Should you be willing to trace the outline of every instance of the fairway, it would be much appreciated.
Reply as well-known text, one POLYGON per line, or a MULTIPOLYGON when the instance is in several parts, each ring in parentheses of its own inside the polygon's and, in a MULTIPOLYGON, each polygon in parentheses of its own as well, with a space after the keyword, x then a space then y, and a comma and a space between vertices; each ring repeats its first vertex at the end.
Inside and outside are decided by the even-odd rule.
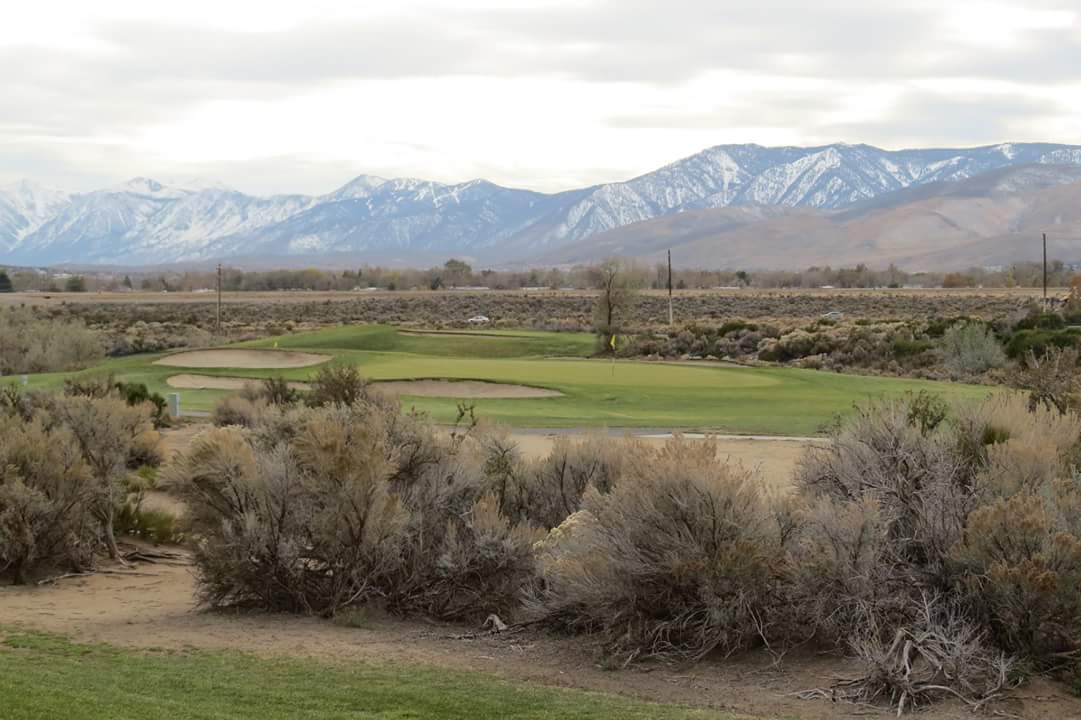
MULTIPOLYGON (((876 398, 924 390, 953 398, 981 398, 993 391, 987 387, 893 378, 860 376, 782 367, 747 368, 722 363, 615 361, 588 358, 596 344, 590 334, 516 331, 452 332, 404 332, 388 326, 358 324, 236 344, 229 348, 307 352, 333 357, 333 362, 354 364, 371 380, 456 380, 485 381, 552 390, 563 394, 555 397, 475 398, 476 415, 491 421, 522 427, 643 427, 705 429, 738 434, 809 435, 821 432, 837 415, 876 398)), ((129 381, 143 382, 159 393, 177 392, 167 385, 168 378, 186 370, 157 364, 161 354, 110 360, 99 367, 129 381)), ((293 367, 279 370, 201 366, 185 374, 254 378, 281 376, 294 381, 308 380, 318 371, 318 367, 293 367)), ((454 421, 462 398, 401 395, 403 406, 430 413, 438 422, 454 421)), ((183 408, 205 412, 231 390, 194 389, 181 391, 183 408)), ((32 377, 31 386, 56 387, 70 373, 32 377)))
POLYGON ((68 720, 169 718, 175 720, 226 718, 269 720, 307 718, 315 720, 435 718, 469 720, 580 718, 598 720, 734 720, 732 715, 640 702, 594 693, 514 685, 485 674, 393 664, 333 664, 295 659, 261 659, 235 652, 188 651, 184 652, 123 650, 103 645, 79 645, 56 636, 0 629, 0 715, 6 720, 61 718, 68 720))

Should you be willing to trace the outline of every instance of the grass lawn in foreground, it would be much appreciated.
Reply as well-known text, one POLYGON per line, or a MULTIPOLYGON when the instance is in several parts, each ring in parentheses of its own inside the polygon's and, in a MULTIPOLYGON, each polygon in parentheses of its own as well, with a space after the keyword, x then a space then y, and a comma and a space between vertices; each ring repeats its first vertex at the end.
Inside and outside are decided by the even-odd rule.
MULTIPOLYGON (((633 427, 698 428, 745 434, 808 435, 817 433, 837 415, 876 398, 924 390, 951 398, 981 398, 994 391, 987 387, 894 378, 848 375, 791 368, 748 368, 712 363, 672 363, 586 359, 593 346, 593 337, 579 333, 504 332, 407 333, 385 326, 342 326, 239 344, 235 347, 310 351, 334 356, 334 361, 355 364, 372 380, 447 378, 512 383, 555 389, 564 397, 516 399, 476 399, 476 414, 491 421, 522 427, 633 427)), ((318 366, 277 371, 223 368, 189 370, 153 365, 157 355, 109 360, 102 367, 127 380, 143 382, 159 393, 176 392, 165 383, 169 376, 182 373, 259 378, 280 375, 292 380, 306 380, 318 372, 318 366)), ((459 400, 403 396, 403 405, 430 413, 438 422, 454 421, 459 400)), ((182 390, 182 405, 186 409, 207 410, 229 391, 182 390)), ((34 376, 31 386, 56 387, 68 374, 34 376)))
POLYGON ((438 718, 442 720, 532 719, 631 720, 734 720, 734 716, 705 711, 636 702, 620 697, 510 683, 484 674, 403 665, 331 664, 295 659, 264 659, 233 652, 185 651, 134 651, 102 645, 80 645, 54 635, 0 629, 0 716, 5 720, 157 720, 234 719, 393 720, 438 718))

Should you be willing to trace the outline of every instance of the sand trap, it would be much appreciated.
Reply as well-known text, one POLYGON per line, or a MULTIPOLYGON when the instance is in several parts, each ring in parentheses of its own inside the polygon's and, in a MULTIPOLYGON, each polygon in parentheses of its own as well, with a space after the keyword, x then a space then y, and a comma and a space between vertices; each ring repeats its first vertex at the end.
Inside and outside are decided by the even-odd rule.
MULTIPOLYGON (((180 374, 169 377, 165 382, 171 387, 183 389, 241 390, 247 385, 257 385, 262 381, 256 378, 222 377, 187 374, 180 374)), ((298 390, 310 390, 309 384, 302 382, 289 382, 289 387, 298 390)))
POLYGON ((471 398, 529 398, 562 397, 562 393, 554 390, 518 385, 476 381, 418 380, 411 381, 384 381, 371 383, 371 387, 393 395, 404 395, 426 397, 471 398))
POLYGON ((298 352, 266 350, 219 349, 183 352, 167 356, 158 360, 154 364, 172 367, 203 368, 279 369, 305 367, 321 364, 330 360, 330 356, 298 352))

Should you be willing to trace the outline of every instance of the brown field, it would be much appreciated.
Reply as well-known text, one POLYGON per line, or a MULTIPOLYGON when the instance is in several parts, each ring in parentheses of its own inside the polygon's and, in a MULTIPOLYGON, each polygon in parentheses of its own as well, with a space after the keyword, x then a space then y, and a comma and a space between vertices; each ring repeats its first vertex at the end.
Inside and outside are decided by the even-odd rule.
MULTIPOLYGON (((223 333, 229 336, 283 332, 343 323, 371 322, 434 328, 464 326, 467 318, 481 313, 491 318, 495 327, 525 327, 560 330, 581 330, 590 328, 596 294, 590 291, 383 291, 379 292, 305 292, 227 293, 223 296, 223 333)), ((717 322, 735 318, 774 323, 783 327, 799 325, 833 311, 843 312, 848 319, 903 320, 942 316, 976 316, 988 319, 1010 314, 1041 295, 1037 289, 872 289, 751 289, 677 290, 674 299, 676 321, 717 322)), ((206 293, 16 293, 0 296, 0 305, 32 305, 51 316, 77 318, 92 326, 115 330, 143 323, 177 324, 212 332, 216 327, 216 296, 206 293)), ((667 322, 667 294, 663 291, 642 291, 631 320, 635 325, 660 327, 667 322)), ((1052 292, 1058 297, 1066 291, 1057 289, 1052 292)))

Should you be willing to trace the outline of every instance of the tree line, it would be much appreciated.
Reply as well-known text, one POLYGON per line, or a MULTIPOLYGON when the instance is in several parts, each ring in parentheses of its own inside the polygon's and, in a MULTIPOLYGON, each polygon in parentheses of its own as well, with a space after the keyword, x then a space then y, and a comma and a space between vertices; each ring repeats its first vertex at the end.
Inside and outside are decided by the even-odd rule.
MULTIPOLYGON (((637 289, 666 289, 668 282, 668 265, 615 260, 566 268, 535 268, 520 270, 475 269, 465 260, 451 259, 442 265, 425 269, 372 266, 335 270, 313 268, 248 271, 227 266, 222 272, 222 289, 227 292, 316 291, 356 291, 360 290, 411 291, 484 288, 495 290, 541 289, 602 289, 606 267, 614 263, 619 266, 622 284, 637 289)), ((863 264, 850 267, 815 266, 797 271, 722 270, 673 268, 672 279, 673 289, 757 288, 774 289, 829 288, 986 288, 1039 287, 1043 281, 1043 266, 1036 262, 1019 262, 998 269, 978 268, 948 272, 910 272, 891 265, 885 269, 875 269, 863 264)), ((192 292, 217 290, 217 271, 122 272, 106 271, 77 274, 0 267, 0 292, 27 291, 60 292, 192 292)), ((1081 267, 1056 260, 1048 265, 1048 284, 1052 287, 1068 287, 1081 273, 1081 267)))

